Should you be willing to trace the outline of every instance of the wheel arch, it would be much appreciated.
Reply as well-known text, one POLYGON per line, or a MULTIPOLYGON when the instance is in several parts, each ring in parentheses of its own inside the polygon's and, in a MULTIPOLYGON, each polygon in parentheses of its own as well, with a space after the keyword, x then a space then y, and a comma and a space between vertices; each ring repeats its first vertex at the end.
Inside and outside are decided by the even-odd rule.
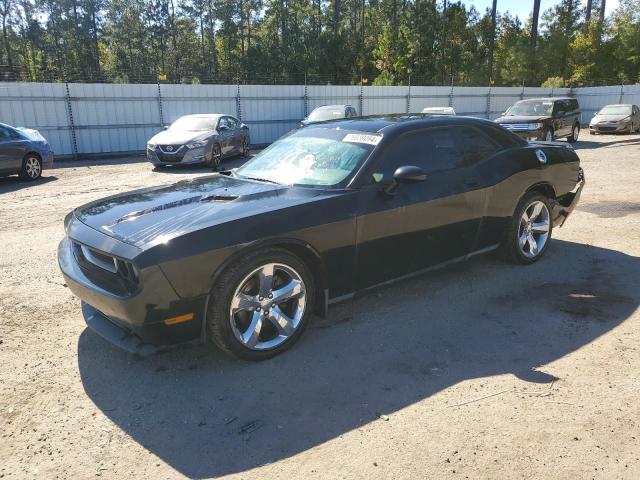
MULTIPOLYGON (((326 314, 327 304, 327 297, 325 293, 327 284, 325 263, 319 252, 310 244, 300 239, 292 238, 273 238, 254 242, 240 249, 227 258, 214 272, 211 279, 211 285, 215 284, 226 269, 237 261, 241 261, 247 254, 270 248, 281 248, 296 256, 308 266, 314 278, 317 302, 313 311, 321 315, 326 314)), ((205 320, 211 293, 207 297, 205 309, 205 320)))
POLYGON ((518 204, 522 198, 527 194, 533 191, 536 191, 544 195, 548 198, 554 200, 556 199, 556 192, 553 186, 548 182, 539 182, 532 185, 519 197, 518 204))
POLYGON ((36 156, 42 163, 43 159, 41 155, 38 151, 34 150, 28 150, 23 157, 23 162, 30 156, 36 156))

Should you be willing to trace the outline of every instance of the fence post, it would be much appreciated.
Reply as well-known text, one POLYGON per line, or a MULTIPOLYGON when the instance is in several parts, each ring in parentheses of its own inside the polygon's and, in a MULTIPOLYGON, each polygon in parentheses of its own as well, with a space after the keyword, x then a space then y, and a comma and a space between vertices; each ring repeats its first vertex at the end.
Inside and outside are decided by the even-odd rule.
POLYGON ((157 98, 158 102, 159 114, 160 124, 161 128, 164 128, 163 104, 162 101, 161 88, 160 83, 158 78, 157 80, 157 98))
POLYGON ((525 87, 525 83, 523 79, 522 85, 522 89, 520 95, 520 100, 523 100, 524 98, 525 87))
POLYGON ((411 77, 409 74, 408 81, 408 89, 406 99, 406 113, 410 113, 411 109, 411 77))
POLYGON ((364 115, 363 108, 363 86, 362 75, 361 77, 360 88, 359 101, 360 115, 362 116, 364 115))
POLYGON ((304 86, 304 117, 305 119, 308 115, 308 94, 307 79, 307 75, 305 71, 305 75, 304 77, 305 81, 304 86))
POLYGON ((491 114, 491 89, 492 89, 491 85, 489 85, 486 102, 486 118, 490 120, 491 114))
POLYGON ((70 129, 70 133, 72 145, 73 158, 77 160, 78 158, 78 154, 77 139, 75 125, 73 117, 73 112, 70 93, 68 81, 67 82, 65 78, 65 95, 67 110, 68 121, 68 125, 70 129))
POLYGON ((451 81, 451 86, 449 96, 449 100, 448 105, 449 107, 453 107, 453 96, 454 82, 454 78, 452 74, 451 81))
POLYGON ((551 90, 551 92, 550 95, 552 99, 554 96, 554 88, 552 85, 551 90))
POLYGON ((620 93, 619 102, 617 103, 621 104, 623 103, 624 91, 624 84, 625 83, 621 82, 621 86, 620 93))
POLYGON ((241 100, 240 94, 240 90, 239 77, 237 81, 236 100, 236 116, 240 122, 241 120, 242 122, 241 100))

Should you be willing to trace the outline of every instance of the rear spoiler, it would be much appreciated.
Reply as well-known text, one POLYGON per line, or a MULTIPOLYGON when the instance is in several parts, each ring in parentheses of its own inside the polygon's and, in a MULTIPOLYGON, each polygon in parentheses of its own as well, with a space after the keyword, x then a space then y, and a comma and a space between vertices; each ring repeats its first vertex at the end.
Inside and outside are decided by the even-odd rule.
POLYGON ((574 149, 572 145, 566 142, 554 141, 550 141, 535 140, 527 142, 529 145, 535 147, 537 146, 540 147, 548 146, 561 147, 567 148, 572 150, 574 149))

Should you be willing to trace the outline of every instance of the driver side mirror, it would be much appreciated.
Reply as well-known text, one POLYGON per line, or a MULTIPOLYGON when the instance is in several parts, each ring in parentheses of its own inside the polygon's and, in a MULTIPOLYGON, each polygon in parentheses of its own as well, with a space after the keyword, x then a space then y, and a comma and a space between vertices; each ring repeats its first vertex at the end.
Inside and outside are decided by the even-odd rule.
POLYGON ((230 128, 226 125, 221 125, 219 126, 218 127, 218 131, 225 131, 229 129, 230 128))
POLYGON ((163 130, 168 130, 169 126, 170 125, 164 125, 163 128, 163 130))
POLYGON ((396 169, 393 176, 393 181, 390 186, 384 190, 387 195, 394 195, 397 189, 400 184, 408 184, 419 183, 425 181, 427 177, 427 175, 422 168, 415 166, 403 166, 396 169))

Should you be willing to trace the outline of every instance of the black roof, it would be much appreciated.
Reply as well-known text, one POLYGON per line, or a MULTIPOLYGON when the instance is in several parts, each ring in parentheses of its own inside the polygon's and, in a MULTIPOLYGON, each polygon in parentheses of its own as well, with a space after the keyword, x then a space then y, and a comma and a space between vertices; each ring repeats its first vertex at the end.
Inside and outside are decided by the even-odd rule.
POLYGON ((393 131, 408 131, 425 127, 426 126, 441 126, 466 124, 485 125, 496 126, 493 121, 473 117, 433 115, 418 113, 410 113, 406 114, 398 114, 376 115, 352 118, 330 120, 313 124, 306 127, 306 129, 317 128, 334 128, 339 127, 348 130, 376 133, 389 133, 393 131))

